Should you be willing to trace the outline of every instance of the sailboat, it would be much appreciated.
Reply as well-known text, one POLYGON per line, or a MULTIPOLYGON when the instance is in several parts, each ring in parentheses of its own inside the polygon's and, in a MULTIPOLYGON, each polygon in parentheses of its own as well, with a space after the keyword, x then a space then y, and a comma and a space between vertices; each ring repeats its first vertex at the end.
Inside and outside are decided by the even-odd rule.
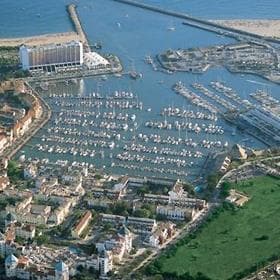
POLYGON ((174 25, 172 20, 171 25, 166 29, 169 31, 175 31, 176 30, 174 25))
POLYGON ((142 73, 137 73, 135 70, 134 61, 132 61, 132 71, 129 72, 129 74, 131 78, 136 80, 137 79, 142 78, 143 74, 142 76, 142 73))

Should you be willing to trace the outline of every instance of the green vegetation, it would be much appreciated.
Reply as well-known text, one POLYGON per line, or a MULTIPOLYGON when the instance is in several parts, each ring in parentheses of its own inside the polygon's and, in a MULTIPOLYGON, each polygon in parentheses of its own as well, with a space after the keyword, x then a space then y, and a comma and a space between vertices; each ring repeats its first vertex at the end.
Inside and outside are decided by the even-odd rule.
POLYGON ((134 216, 144 218, 155 218, 155 213, 156 207, 154 205, 145 203, 141 206, 141 208, 135 210, 133 213, 134 216))
POLYGON ((0 81, 5 80, 7 80, 11 78, 21 78, 26 77, 29 75, 28 71, 23 70, 19 68, 19 61, 18 48, 16 47, 0 47, 0 81))
POLYGON ((58 201, 55 201, 51 199, 43 200, 45 199, 34 199, 34 204, 38 204, 42 205, 51 206, 52 210, 57 209, 60 205, 58 201))
MULTIPOLYGON (((148 182, 142 186, 137 188, 137 192, 136 190, 137 195, 142 197, 146 194, 151 194, 164 195, 168 195, 168 192, 172 189, 170 188, 172 187, 159 184, 151 183, 153 182, 148 182)), ((188 192, 191 196, 195 194, 194 190, 194 186, 190 183, 184 183, 183 186, 184 190, 188 192)))
POLYGON ((30 108, 29 104, 26 102, 22 94, 19 94, 12 91, 7 91, 3 93, 2 92, 0 96, 0 100, 1 104, 2 102, 9 105, 10 106, 15 108, 29 110, 30 108))
POLYGON ((207 185, 209 190, 211 190, 215 189, 216 186, 222 176, 222 174, 218 173, 212 173, 214 174, 210 174, 207 178, 207 185))
POLYGON ((10 160, 8 163, 8 165, 7 174, 12 183, 16 183, 18 181, 23 179, 23 170, 21 169, 16 161, 10 160))
POLYGON ((125 201, 117 201, 112 207, 111 209, 113 214, 117 215, 128 216, 130 215, 132 211, 131 207, 129 203, 125 201))
POLYGON ((181 240, 147 268, 146 272, 151 275, 161 274, 166 279, 211 279, 215 280, 236 279, 240 279, 256 269, 259 266, 265 265, 269 261, 275 260, 280 254, 280 242, 279 238, 280 230, 279 226, 280 196, 280 180, 269 176, 262 176, 245 182, 241 182, 236 185, 233 183, 231 187, 248 194, 252 199, 242 208, 237 209, 226 204, 194 235, 189 236, 181 240), (209 278, 193 278, 199 276, 209 278), (187 278, 188 273, 191 278, 187 278), (181 278, 184 274, 186 278, 181 278))
POLYGON ((135 272, 131 277, 129 274, 134 268, 147 258, 151 255, 152 252, 148 249, 141 254, 131 259, 131 261, 127 263, 127 264, 120 267, 118 273, 118 279, 129 280, 131 279, 140 280, 144 279, 143 274, 144 273, 138 272, 140 273, 135 272))
POLYGON ((24 245, 26 242, 26 240, 20 237, 16 236, 16 240, 15 238, 16 243, 21 244, 19 245, 24 245))
POLYGON ((225 197, 229 196, 230 188, 231 190, 232 186, 231 183, 230 183, 226 181, 227 182, 223 182, 221 186, 221 196, 225 198, 225 197))
POLYGON ((100 180, 104 177, 100 174, 95 174, 94 177, 96 180, 100 180))
POLYGON ((145 184, 137 189, 137 194, 140 196, 144 196, 144 194, 152 193, 154 194, 163 195, 167 195, 169 190, 170 190, 170 187, 164 186, 160 184, 157 184, 149 182, 150 183, 145 184))
POLYGON ((78 266, 77 271, 78 269, 78 274, 73 277, 74 280, 90 280, 99 279, 99 275, 98 272, 91 268, 89 269, 88 270, 81 266, 78 266))
POLYGON ((185 183, 184 182, 183 187, 186 192, 188 192, 189 197, 190 196, 194 196, 195 195, 194 186, 190 183, 185 183))
POLYGON ((18 47, 12 46, 0 46, 0 51, 2 52, 3 51, 7 51, 5 52, 9 51, 13 51, 17 53, 18 53, 19 49, 18 47))
POLYGON ((36 235, 35 240, 36 241, 38 246, 45 245, 43 244, 48 244, 50 240, 49 236, 46 234, 41 232, 41 234, 40 235, 36 235))
POLYGON ((31 189, 35 187, 35 183, 34 180, 30 179, 25 179, 24 181, 24 174, 23 170, 16 161, 12 160, 10 160, 8 164, 7 174, 12 184, 14 184, 18 190, 22 190, 31 189))
POLYGON ((7 205, 11 205, 15 206, 16 203, 20 201, 21 201, 21 199, 17 197, 11 197, 1 196, 0 199, 0 207, 1 211, 3 208, 4 210, 7 205))

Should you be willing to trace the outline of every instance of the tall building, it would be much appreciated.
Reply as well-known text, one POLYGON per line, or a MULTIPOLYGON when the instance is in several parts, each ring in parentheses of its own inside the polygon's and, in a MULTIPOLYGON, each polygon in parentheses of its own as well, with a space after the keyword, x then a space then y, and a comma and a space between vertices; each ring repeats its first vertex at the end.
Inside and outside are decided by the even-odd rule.
POLYGON ((54 44, 31 47, 23 45, 20 48, 20 61, 24 70, 46 69, 49 67, 64 67, 78 65, 83 65, 83 46, 81 42, 77 41, 70 41, 72 42, 61 44, 54 44))
POLYGON ((112 270, 113 264, 113 258, 112 253, 111 251, 103 250, 100 255, 99 258, 99 271, 101 275, 102 276, 106 276, 108 272, 110 272, 112 270))
POLYGON ((8 256, 5 260, 5 265, 6 277, 9 278, 16 277, 16 268, 18 263, 18 259, 13 255, 12 254, 8 256))
POLYGON ((69 280, 69 269, 68 267, 64 262, 60 261, 56 264, 55 269, 55 280, 69 280))

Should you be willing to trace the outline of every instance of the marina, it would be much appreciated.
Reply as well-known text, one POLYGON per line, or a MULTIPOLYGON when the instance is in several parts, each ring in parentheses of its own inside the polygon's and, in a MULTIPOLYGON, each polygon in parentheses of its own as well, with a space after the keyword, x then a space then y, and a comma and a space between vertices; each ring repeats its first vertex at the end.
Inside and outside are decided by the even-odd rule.
MULTIPOLYGON (((77 10, 89 42, 93 46, 102 46, 102 53, 118 54, 126 71, 111 76, 106 74, 93 78, 84 78, 72 77, 60 82, 34 82, 33 85, 51 107, 52 117, 48 123, 17 155, 25 154, 34 157, 85 163, 118 174, 135 174, 168 177, 187 179, 195 179, 199 174, 200 169, 209 153, 229 150, 234 143, 256 147, 265 147, 263 143, 227 122, 222 116, 229 111, 246 110, 252 105, 256 106, 259 102, 248 94, 263 89, 261 84, 247 82, 249 76, 234 75, 222 69, 210 69, 202 75, 177 72, 159 67, 156 55, 167 49, 189 48, 201 45, 201 38, 205 38, 204 46, 233 44, 233 39, 187 26, 183 26, 180 19, 171 20, 164 15, 159 15, 155 18, 152 13, 143 13, 132 7, 124 5, 123 11, 116 9, 120 4, 111 2, 116 11, 109 23, 110 11, 103 9, 104 1, 97 1, 92 5, 80 2, 77 10), (150 38, 145 27, 139 26, 139 16, 145 20, 145 26, 150 26, 155 37, 150 38), (130 28, 137 28, 137 32, 127 41, 127 33, 130 28), (143 48, 139 48, 139 38, 144 38, 143 48), (172 89, 184 90, 180 93, 175 95, 172 89)), ((275 98, 277 88, 267 82, 275 98)), ((260 83, 263 79, 249 77, 260 83)), ((40 12, 42 19, 45 13, 40 12)))
MULTIPOLYGON (((140 94, 130 90, 104 90, 104 85, 96 80, 95 90, 80 92, 82 80, 78 79, 74 82, 62 83, 51 83, 47 85, 37 84, 41 89, 41 94, 52 109, 52 116, 50 121, 30 143, 26 148, 40 158, 45 158, 67 160, 74 162, 83 162, 89 165, 119 173, 127 172, 135 174, 149 174, 149 176, 156 176, 160 174, 165 177, 195 178, 198 174, 200 167, 207 158, 209 153, 225 151, 230 148, 230 137, 236 137, 228 126, 223 123, 222 113, 229 111, 234 111, 239 101, 242 105, 244 100, 235 98, 238 94, 232 88, 221 82, 212 81, 208 84, 215 92, 200 83, 195 83, 190 85, 196 92, 189 90, 182 83, 178 83, 172 88, 187 97, 188 103, 183 106, 168 104, 154 111, 142 101, 140 94), (64 91, 60 91, 63 86, 64 91)), ((243 144, 248 141, 240 139, 243 144)))
MULTIPOLYGON (((263 18, 279 17, 274 6, 277 0, 234 1, 212 1, 210 5, 204 1, 132 0, 81 0, 71 3, 67 0, 38 1, 35 6, 33 0, 12 1, 3 0, 0 21, 2 25, 0 37, 14 36, 10 43, 31 40, 37 46, 2 47, 0 53, 0 68, 4 71, 0 78, 0 185, 2 210, 0 253, 4 278, 29 279, 38 278, 63 280, 76 279, 134 279, 139 278, 238 279, 277 257, 278 232, 274 236, 261 230, 252 234, 252 221, 259 225, 256 214, 264 214, 261 222, 274 230, 275 226, 269 219, 279 211, 276 190, 279 181, 280 113, 279 85, 280 81, 280 38, 272 37, 276 30, 265 33, 263 18), (39 45, 50 36, 52 40, 59 36, 76 35, 75 41, 39 45), (243 18, 256 18, 255 29, 246 28, 235 30, 235 24, 244 24, 243 18), (217 234, 217 227, 207 223, 214 217, 224 231, 217 234), (250 251, 243 252, 244 260, 239 258, 247 236, 250 251), (241 16, 236 23, 217 18, 235 18, 237 14, 241 16), (187 247, 198 252, 195 257, 187 252, 187 247), (217 239, 212 250, 207 241, 217 239), (240 221, 239 213, 245 225, 236 228, 240 221), (214 265, 208 261, 214 253, 214 265), (267 239, 277 244, 268 246, 267 239), (255 251, 260 245, 264 250, 255 251), (11 11, 20 22, 11 16, 11 11)), ((280 273, 277 265, 273 274, 280 273)))

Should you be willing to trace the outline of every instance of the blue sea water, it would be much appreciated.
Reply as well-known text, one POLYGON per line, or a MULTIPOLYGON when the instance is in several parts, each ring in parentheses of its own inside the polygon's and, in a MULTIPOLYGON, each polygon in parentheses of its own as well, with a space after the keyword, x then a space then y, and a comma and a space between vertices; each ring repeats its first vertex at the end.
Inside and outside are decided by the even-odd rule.
MULTIPOLYGON (((68 3, 74 2, 79 6, 79 10, 86 9, 91 10, 91 15, 83 19, 86 21, 90 18, 96 16, 96 11, 107 11, 113 20, 114 14, 128 9, 122 4, 116 3, 112 0, 78 0, 74 1, 68 0, 50 0, 46 1, 42 0, 22 0, 18 1, 12 0, 2 0, 0 12, 0 37, 10 37, 46 33, 70 31, 72 27, 67 17, 67 13, 65 7, 68 3)), ((278 19, 280 12, 280 4, 278 0, 236 0, 234 1, 224 0, 145 0, 143 2, 185 12, 199 17, 213 19, 217 18, 221 19, 240 18, 251 18, 278 19)), ((106 22, 108 18, 102 21, 106 22)))
MULTIPOLYGON (((235 42, 233 39, 219 36, 213 33, 182 25, 182 20, 129 6, 110 0, 81 0, 75 1, 84 28, 91 43, 102 42, 102 53, 113 53, 119 56, 124 66, 126 71, 133 69, 144 74, 143 78, 135 81, 127 77, 120 78, 110 77, 105 82, 95 78, 88 78, 84 80, 83 94, 87 94, 93 91, 101 83, 102 90, 107 92, 111 90, 131 90, 136 93, 144 104, 145 108, 152 108, 152 114, 141 113, 138 120, 141 130, 146 131, 142 126, 148 120, 158 118, 161 108, 165 106, 189 106, 186 100, 174 93, 171 88, 174 83, 181 80, 189 87, 194 81, 207 85, 214 80, 221 80, 233 88, 245 99, 250 99, 250 94, 258 89, 266 89, 274 97, 279 98, 279 86, 261 78, 250 75, 233 75, 221 67, 210 70, 202 75, 179 73, 172 75, 153 71, 152 67, 144 62, 145 55, 153 56, 170 48, 187 48, 235 42), (175 27, 174 33, 167 30, 170 26, 175 27)), ((67 15, 66 5, 73 1, 63 0, 52 0, 44 1, 22 0, 18 1, 2 0, 0 14, 0 37, 28 36, 47 33, 71 31, 72 27, 67 15)), ((280 4, 278 0, 242 0, 233 1, 223 0, 144 0, 143 2, 191 14, 198 17, 212 19, 219 18, 262 18, 266 19, 279 18, 280 4)), ((245 137, 252 140, 251 145, 255 147, 263 147, 263 145, 246 134, 237 133, 234 139, 231 134, 232 128, 226 123, 219 121, 225 127, 227 132, 224 136, 224 140, 230 143, 241 142, 245 137)), ((89 160, 99 167, 105 165, 107 169, 117 172, 128 172, 110 168, 111 159, 106 158, 102 160, 89 160)), ((38 155, 45 158, 47 155, 38 153, 28 146, 24 148, 26 155, 38 155)), ((38 138, 34 138, 29 144, 33 145, 37 144, 38 138)), ((187 171, 193 176, 199 169, 187 171)), ((64 85, 64 91, 71 91, 70 86, 64 85)), ((67 158, 66 156, 58 155, 53 158, 67 158)), ((198 161, 198 167, 202 162, 198 161)))

